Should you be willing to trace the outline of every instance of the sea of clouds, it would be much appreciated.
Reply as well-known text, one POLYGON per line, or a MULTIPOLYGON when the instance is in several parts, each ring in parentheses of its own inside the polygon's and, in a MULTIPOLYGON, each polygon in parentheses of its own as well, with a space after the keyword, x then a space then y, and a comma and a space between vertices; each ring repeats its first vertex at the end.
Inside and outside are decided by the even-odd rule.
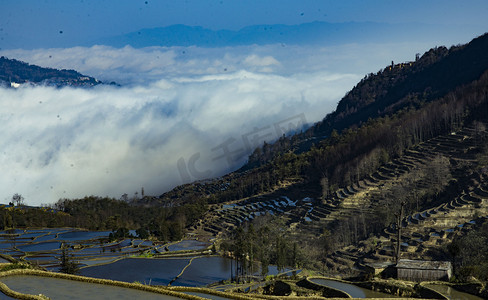
POLYGON ((209 177, 216 177, 242 166, 250 152, 265 141, 273 141, 286 132, 299 130, 321 119, 333 110, 341 97, 369 72, 375 72, 392 61, 411 61, 416 53, 426 51, 430 45, 411 44, 379 45, 362 45, 352 44, 333 47, 315 47, 278 45, 219 48, 175 47, 156 47, 137 49, 128 46, 120 49, 103 46, 84 48, 21 50, 2 50, 0 55, 47 67, 73 69, 108 83, 114 81, 120 85, 101 85, 91 88, 52 87, 23 85, 18 88, 0 88, 0 119, 4 129, 0 132, 1 200, 8 203, 14 193, 22 193, 28 206, 52 203, 61 198, 75 198, 91 195, 118 197, 125 193, 131 197, 143 187, 147 195, 158 195, 179 184, 209 177))

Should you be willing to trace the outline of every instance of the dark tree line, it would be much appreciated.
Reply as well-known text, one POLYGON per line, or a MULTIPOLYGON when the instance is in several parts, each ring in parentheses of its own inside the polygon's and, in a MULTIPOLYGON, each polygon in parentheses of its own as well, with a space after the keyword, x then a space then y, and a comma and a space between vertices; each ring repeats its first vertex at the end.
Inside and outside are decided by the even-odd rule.
POLYGON ((128 229, 135 229, 143 236, 153 236, 163 241, 178 240, 183 237, 185 228, 191 225, 202 217, 203 213, 208 209, 205 200, 195 203, 172 207, 147 207, 139 205, 132 205, 124 201, 108 198, 90 196, 85 198, 72 200, 62 199, 55 203, 52 208, 13 207, 0 209, 0 225, 1 229, 29 227, 78 227, 93 230, 112 230, 117 237, 123 237, 127 235, 128 229))
POLYGON ((88 84, 93 85, 99 84, 100 82, 93 78, 85 76, 73 70, 60 70, 49 68, 45 68, 23 62, 18 60, 6 58, 2 56, 0 59, 0 81, 21 83, 28 82, 32 82, 37 83, 49 80, 56 80, 62 82, 69 82, 84 85, 88 84), (81 80, 80 78, 85 78, 85 80, 81 80))
POLYGON ((488 281, 488 222, 484 222, 484 224, 478 228, 473 229, 463 236, 457 236, 451 244, 447 247, 448 251, 452 258, 454 263, 454 274, 457 279, 461 281, 468 281, 472 275, 474 277, 484 281, 488 281))

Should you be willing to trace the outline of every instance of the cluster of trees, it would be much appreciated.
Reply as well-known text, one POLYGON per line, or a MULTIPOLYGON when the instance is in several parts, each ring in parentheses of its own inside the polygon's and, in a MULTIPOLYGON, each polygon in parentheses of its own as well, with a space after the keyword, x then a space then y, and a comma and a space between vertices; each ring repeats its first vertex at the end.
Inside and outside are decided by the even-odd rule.
POLYGON ((62 247, 60 259, 60 272, 68 274, 78 274, 80 270, 80 264, 74 260, 74 256, 70 253, 68 246, 62 245, 62 247))
POLYGON ((229 238, 220 245, 221 250, 230 252, 236 263, 235 274, 232 275, 236 278, 243 276, 255 274, 258 270, 255 263, 259 262, 261 269, 261 274, 264 278, 268 273, 268 266, 271 264, 276 265, 278 270, 281 271, 288 267, 294 269, 303 265, 304 261, 304 254, 301 247, 287 233, 285 224, 282 219, 277 218, 270 216, 264 216, 259 218, 245 227, 238 227, 235 231, 230 234, 229 238))
POLYGON ((484 281, 488 281, 488 222, 485 222, 480 228, 470 230, 465 236, 457 236, 454 240, 448 247, 448 251, 452 257, 454 265, 454 274, 457 279, 461 281, 469 280, 471 276, 484 281))
POLYGON ((147 237, 150 235, 160 240, 165 241, 179 240, 183 237, 185 228, 191 225, 201 218, 203 213, 207 211, 207 205, 205 201, 172 207, 148 207, 129 203, 111 198, 106 198, 92 196, 81 199, 61 199, 50 208, 18 207, 5 207, 0 210, 0 225, 1 229, 17 227, 79 227, 94 230, 113 230, 116 237, 123 237, 128 235, 128 228, 138 230, 142 235, 147 237))
POLYGON ((70 218, 67 214, 60 212, 54 212, 48 208, 33 208, 21 206, 22 207, 0 207, 0 229, 2 230, 10 228, 40 227, 50 227, 65 226, 70 218))

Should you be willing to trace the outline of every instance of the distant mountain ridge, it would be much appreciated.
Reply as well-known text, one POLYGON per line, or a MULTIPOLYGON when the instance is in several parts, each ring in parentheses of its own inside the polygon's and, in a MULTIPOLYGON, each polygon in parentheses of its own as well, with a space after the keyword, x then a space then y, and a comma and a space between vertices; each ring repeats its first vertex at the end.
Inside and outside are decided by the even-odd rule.
POLYGON ((189 46, 212 47, 277 44, 325 44, 330 45, 348 43, 381 42, 401 41, 408 36, 417 36, 420 40, 421 36, 440 36, 462 32, 465 28, 440 25, 414 24, 391 24, 367 22, 332 23, 322 22, 314 22, 295 25, 260 25, 248 26, 238 30, 212 30, 198 26, 176 25, 164 27, 143 29, 123 35, 106 38, 96 41, 96 43, 118 47, 129 45, 137 48, 155 46, 189 46))
POLYGON ((88 87, 101 84, 101 81, 85 75, 73 70, 60 70, 49 68, 45 68, 17 60, 7 58, 2 56, 0 59, 0 85, 16 87, 20 84, 26 83, 50 85, 53 86, 73 86, 88 87))

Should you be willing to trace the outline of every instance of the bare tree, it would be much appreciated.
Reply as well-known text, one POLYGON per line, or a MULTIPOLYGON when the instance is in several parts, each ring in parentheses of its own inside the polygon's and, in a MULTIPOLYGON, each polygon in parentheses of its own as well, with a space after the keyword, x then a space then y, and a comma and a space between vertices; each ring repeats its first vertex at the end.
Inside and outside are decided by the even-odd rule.
POLYGON ((21 195, 17 193, 12 196, 12 203, 17 206, 21 206, 24 205, 24 197, 21 195))
POLYGON ((125 193, 121 196, 120 200, 125 202, 129 202, 129 198, 127 193, 125 193))
POLYGON ((399 213, 396 213, 395 215, 397 219, 396 223, 397 231, 397 238, 395 250, 395 262, 398 263, 400 256, 401 241, 402 223, 403 215, 404 211, 404 207, 407 201, 403 200, 400 204, 400 208, 399 213))
POLYGON ((322 177, 320 181, 320 182, 322 189, 322 200, 328 199, 327 198, 329 194, 329 182, 327 177, 322 177))

